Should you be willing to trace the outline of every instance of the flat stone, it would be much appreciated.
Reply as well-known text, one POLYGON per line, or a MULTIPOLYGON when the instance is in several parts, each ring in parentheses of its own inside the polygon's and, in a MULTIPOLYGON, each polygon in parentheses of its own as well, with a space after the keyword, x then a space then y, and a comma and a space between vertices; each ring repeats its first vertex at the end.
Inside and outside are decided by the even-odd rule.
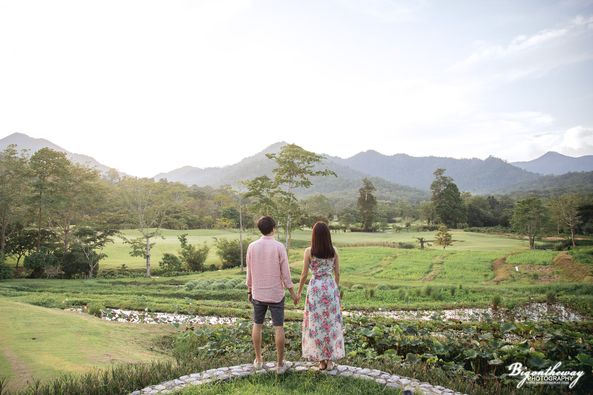
POLYGON ((326 374, 333 376, 335 376, 339 373, 338 372, 337 370, 329 370, 331 371, 326 371, 326 374))
POLYGON ((190 376, 188 375, 184 375, 186 376, 182 376, 178 379, 184 381, 188 379, 189 379, 190 376))
POLYGON ((308 370, 308 368, 304 366, 298 366, 293 369, 296 371, 304 371, 308 370))
POLYGON ((365 374, 365 375, 370 373, 371 371, 371 370, 367 368, 364 368, 361 370, 360 371, 361 374, 365 374))
POLYGON ((142 392, 138 390, 133 392, 129 395, 140 395, 141 393, 142 392))
POLYGON ((163 385, 157 385, 153 388, 156 390, 157 390, 161 391, 166 389, 167 388, 163 385))
POLYGON ((349 371, 343 371, 345 372, 341 373, 341 377, 342 376, 346 377, 353 376, 353 373, 349 371))
POLYGON ((275 367, 275 363, 269 362, 268 362, 264 364, 264 368, 269 369, 270 369, 275 367))
POLYGON ((191 374, 190 377, 193 378, 200 378, 201 376, 201 374, 199 373, 193 373, 195 374, 191 374))
POLYGON ((412 384, 410 383, 412 382, 408 379, 402 378, 399 380, 401 384, 405 386, 406 385, 412 384))
POLYGON ((384 385, 387 383, 386 380, 380 378, 376 378, 375 381, 376 383, 384 385))
POLYGON ((374 369, 372 370, 368 373, 371 376, 376 377, 380 375, 381 373, 381 371, 374 369))
POLYGON ((341 372, 346 371, 348 367, 345 365, 338 365, 337 368, 337 370, 341 372))
POLYGON ((390 382, 386 384, 386 387, 393 388, 399 388, 397 389, 401 388, 401 385, 398 383, 394 382, 390 382))

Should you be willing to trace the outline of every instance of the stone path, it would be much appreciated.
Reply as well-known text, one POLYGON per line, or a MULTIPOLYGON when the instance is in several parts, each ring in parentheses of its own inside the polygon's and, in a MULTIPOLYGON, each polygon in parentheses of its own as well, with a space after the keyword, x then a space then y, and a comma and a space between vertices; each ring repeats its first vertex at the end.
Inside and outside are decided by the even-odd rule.
MULTIPOLYGON (((246 364, 207 370, 203 372, 188 375, 132 392, 131 395, 140 395, 169 394, 188 386, 197 385, 244 377, 254 374, 270 372, 275 372, 275 363, 267 362, 262 370, 255 370, 251 364, 246 364)), ((334 369, 329 371, 321 371, 322 373, 334 376, 351 377, 371 380, 386 387, 404 390, 410 390, 415 394, 440 395, 461 395, 461 394, 441 386, 436 386, 413 379, 390 374, 379 370, 342 365, 336 365, 334 369)), ((290 371, 303 372, 316 369, 318 363, 310 362, 296 362, 291 364, 290 371)))

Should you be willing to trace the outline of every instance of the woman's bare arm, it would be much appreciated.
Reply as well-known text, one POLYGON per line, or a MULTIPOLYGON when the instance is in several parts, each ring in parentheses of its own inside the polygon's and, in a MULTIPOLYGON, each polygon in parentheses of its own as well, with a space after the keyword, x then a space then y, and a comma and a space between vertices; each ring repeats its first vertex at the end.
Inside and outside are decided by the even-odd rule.
POLYGON ((339 286, 340 278, 339 258, 339 256, 337 250, 335 250, 334 267, 334 278, 337 286, 339 286))
POLYGON ((299 298, 301 294, 308 275, 310 259, 310 248, 307 248, 304 253, 303 264, 303 269, 299 283, 298 292, 297 291, 297 295, 299 298))

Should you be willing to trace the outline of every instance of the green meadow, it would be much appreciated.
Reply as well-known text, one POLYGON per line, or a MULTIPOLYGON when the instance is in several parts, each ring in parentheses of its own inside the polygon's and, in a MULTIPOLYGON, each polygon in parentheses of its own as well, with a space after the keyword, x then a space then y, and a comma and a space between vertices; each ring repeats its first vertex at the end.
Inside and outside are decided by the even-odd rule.
MULTIPOLYGON (((85 307, 90 313, 112 308, 206 315, 230 316, 250 319, 252 306, 246 301, 245 273, 237 268, 174 276, 143 277, 144 260, 129 256, 129 246, 119 239, 104 250, 108 256, 101 264, 101 269, 116 273, 122 264, 133 270, 134 277, 101 277, 89 280, 29 279, 13 279, 0 282, 0 348, 5 351, 0 356, 0 376, 9 377, 9 389, 23 389, 35 379, 50 380, 64 373, 80 373, 118 363, 174 360, 170 341, 182 330, 166 325, 144 325, 107 322, 93 316, 64 310, 85 307)), ((580 247, 568 253, 549 250, 529 250, 527 241, 511 236, 453 231, 453 245, 444 249, 433 245, 421 250, 415 238, 433 239, 434 232, 333 233, 332 237, 340 255, 342 308, 351 311, 438 309, 499 306, 511 308, 531 302, 561 302, 589 319, 593 316, 593 248, 580 247)), ((177 253, 179 246, 178 235, 186 233, 191 244, 206 243, 212 247, 206 264, 221 265, 214 246, 216 238, 239 238, 237 231, 191 230, 187 231, 163 231, 163 238, 156 238, 152 263, 155 268, 164 253, 177 253)), ((230 393, 274 393, 279 386, 271 377, 254 380, 250 379, 224 384, 230 393)), ((297 231, 293 238, 289 258, 293 283, 297 283, 303 266, 302 257, 310 237, 310 231, 297 231)), ((299 321, 302 317, 302 307, 286 303, 286 321, 299 321)), ((288 376, 280 388, 291 388, 294 380, 294 393, 302 392, 304 382, 297 376, 288 376)), ((159 380, 175 374, 187 374, 182 366, 170 370, 154 367, 159 380)), ((204 361, 212 367, 230 362, 215 355, 204 361)), ((463 381, 448 381, 446 372, 440 372, 440 384, 461 386, 463 381)), ((233 363, 246 362, 247 354, 238 355, 233 363)), ((128 239, 137 235, 135 231, 122 232, 128 239)), ((386 368, 374 357, 361 363, 376 363, 386 368)), ((246 237, 255 239, 258 234, 248 233, 246 237)), ((145 383, 152 379, 139 379, 138 383, 145 383)), ((359 383, 351 382, 352 388, 358 388, 359 383)), ((337 385, 328 381, 328 388, 337 385)))

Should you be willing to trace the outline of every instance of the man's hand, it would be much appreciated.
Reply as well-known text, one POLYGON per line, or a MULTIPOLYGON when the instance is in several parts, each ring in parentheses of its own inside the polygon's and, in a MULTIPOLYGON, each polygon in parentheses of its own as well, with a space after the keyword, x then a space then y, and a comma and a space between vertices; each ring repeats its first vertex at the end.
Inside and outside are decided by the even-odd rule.
POLYGON ((291 287, 289 290, 295 306, 298 305, 299 299, 300 299, 294 291, 295 290, 291 287))
POLYGON ((248 302, 251 303, 252 303, 252 293, 250 292, 248 292, 248 302))

